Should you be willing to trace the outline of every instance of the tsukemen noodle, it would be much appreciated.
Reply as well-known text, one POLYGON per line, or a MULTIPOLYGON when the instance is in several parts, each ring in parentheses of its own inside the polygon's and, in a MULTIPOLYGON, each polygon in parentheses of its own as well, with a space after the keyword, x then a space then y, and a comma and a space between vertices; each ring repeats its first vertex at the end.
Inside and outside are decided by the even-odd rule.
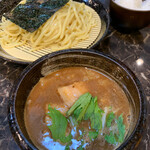
POLYGON ((28 49, 32 51, 48 48, 49 52, 75 47, 79 44, 84 48, 88 47, 94 41, 95 41, 100 32, 101 28, 101 20, 99 16, 92 8, 88 6, 83 3, 77 2, 70 0, 69 2, 64 0, 65 3, 61 4, 61 5, 62 7, 58 9, 56 6, 60 4, 57 4, 53 9, 53 5, 50 7, 49 5, 55 3, 55 0, 52 0, 50 4, 48 2, 42 7, 34 7, 38 4, 33 1, 32 3, 27 1, 27 5, 23 0, 12 12, 18 14, 18 18, 15 14, 11 20, 8 16, 4 15, 0 24, 0 45, 4 50, 11 49, 13 52, 13 48, 28 49), (46 14, 40 14, 40 13, 48 12, 47 11, 51 13, 46 15, 47 17, 42 18, 46 14), (31 8, 33 7, 37 8, 35 10, 35 11, 31 8), (29 32, 29 30, 33 30, 35 32, 29 32), (50 11, 48 7, 52 8, 50 11), (89 39, 90 41, 85 42, 89 39), (28 12, 29 7, 30 11, 28 12), (30 7, 27 6, 30 5, 30 7), (31 12, 34 11, 34 13, 31 12), (38 14, 35 13, 38 12, 38 14))

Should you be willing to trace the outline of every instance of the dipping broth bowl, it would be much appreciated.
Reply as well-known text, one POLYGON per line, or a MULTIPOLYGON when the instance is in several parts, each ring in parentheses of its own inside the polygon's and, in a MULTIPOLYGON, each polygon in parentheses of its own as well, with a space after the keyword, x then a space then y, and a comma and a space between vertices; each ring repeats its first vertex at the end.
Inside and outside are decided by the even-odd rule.
POLYGON ((115 0, 110 0, 110 15, 113 27, 114 26, 117 30, 117 27, 120 31, 124 32, 128 32, 129 30, 129 32, 141 29, 149 25, 150 23, 150 10, 137 10, 124 7, 115 2, 115 0))
POLYGON ((130 104, 133 115, 129 130, 125 139, 123 143, 117 148, 118 150, 123 149, 131 149, 135 148, 138 144, 140 139, 141 139, 143 130, 144 130, 145 126, 146 112, 147 114, 145 103, 146 102, 141 85, 139 81, 132 71, 120 61, 113 57, 91 49, 69 49, 55 52, 44 56, 34 62, 26 67, 18 79, 15 83, 11 91, 8 110, 8 117, 10 128, 14 137, 21 149, 25 149, 36 150, 36 146, 34 145, 29 137, 25 126, 24 115, 25 104, 29 94, 32 89, 40 79, 40 78, 45 76, 50 73, 57 70, 68 67, 87 67, 95 70, 100 72, 109 77, 118 83, 127 96, 130 104))

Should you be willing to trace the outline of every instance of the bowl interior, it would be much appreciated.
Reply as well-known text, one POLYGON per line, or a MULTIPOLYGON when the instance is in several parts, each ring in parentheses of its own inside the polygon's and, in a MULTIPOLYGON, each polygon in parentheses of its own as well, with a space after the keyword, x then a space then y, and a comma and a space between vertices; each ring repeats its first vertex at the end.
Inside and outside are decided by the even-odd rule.
POLYGON ((129 100, 131 108, 133 115, 129 131, 125 139, 125 143, 121 145, 124 147, 129 140, 133 135, 138 124, 141 114, 141 96, 138 88, 136 79, 132 73, 122 64, 113 58, 112 58, 101 53, 88 50, 66 50, 64 51, 56 52, 45 56, 30 65, 25 69, 20 78, 12 90, 11 103, 9 109, 9 120, 10 126, 16 139, 18 139, 18 143, 22 148, 27 147, 33 149, 35 148, 27 133, 25 126, 24 119, 24 110, 26 101, 29 94, 34 85, 38 82, 41 77, 45 76, 50 73, 61 68, 69 67, 74 66, 82 66, 94 69, 101 72, 105 74, 114 80, 119 84, 126 94, 129 100))

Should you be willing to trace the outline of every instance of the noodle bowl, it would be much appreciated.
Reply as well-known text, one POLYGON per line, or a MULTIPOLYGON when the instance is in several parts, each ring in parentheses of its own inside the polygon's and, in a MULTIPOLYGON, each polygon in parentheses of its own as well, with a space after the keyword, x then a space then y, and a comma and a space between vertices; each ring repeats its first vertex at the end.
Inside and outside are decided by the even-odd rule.
POLYGON ((0 43, 3 49, 5 49, 20 46, 27 44, 31 45, 31 50, 39 50, 43 48, 49 48, 53 51, 74 47, 76 45, 80 42, 88 38, 89 38, 91 29, 95 26, 97 25, 97 21, 91 16, 93 16, 92 12, 85 8, 85 4, 84 3, 80 3, 74 2, 71 0, 63 7, 58 11, 46 22, 37 30, 35 32, 31 33, 21 28, 10 21, 5 19, 3 16, 2 21, 0 25, 0 43))

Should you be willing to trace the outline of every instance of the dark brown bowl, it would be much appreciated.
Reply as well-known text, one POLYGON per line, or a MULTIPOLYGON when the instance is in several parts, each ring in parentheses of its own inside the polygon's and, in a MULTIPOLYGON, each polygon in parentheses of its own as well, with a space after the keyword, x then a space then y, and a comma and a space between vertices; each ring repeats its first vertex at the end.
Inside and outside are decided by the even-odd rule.
POLYGON ((149 25, 150 23, 150 10, 136 10, 130 9, 123 7, 118 4, 113 1, 115 0, 110 0, 110 15, 112 22, 112 23, 114 27, 126 32, 127 31, 133 31, 141 29, 149 25))
POLYGON ((126 67, 123 63, 113 57, 93 50, 83 49, 69 49, 66 50, 55 52, 42 57, 31 64, 24 70, 19 78, 14 85, 11 91, 9 103, 8 114, 9 123, 12 133, 14 137, 21 149, 31 149, 29 150, 37 149, 30 139, 26 130, 24 119, 24 110, 26 101, 30 91, 39 80, 43 76, 47 75, 47 73, 52 72, 61 68, 76 66, 82 66, 90 68, 99 71, 108 76, 114 80, 119 84, 126 94, 128 96, 130 105, 133 112, 132 123, 129 130, 124 142, 117 150, 124 149, 130 149, 135 148, 139 140, 142 136, 142 133, 145 127, 146 111, 145 103, 146 101, 139 81, 130 69, 126 67))

